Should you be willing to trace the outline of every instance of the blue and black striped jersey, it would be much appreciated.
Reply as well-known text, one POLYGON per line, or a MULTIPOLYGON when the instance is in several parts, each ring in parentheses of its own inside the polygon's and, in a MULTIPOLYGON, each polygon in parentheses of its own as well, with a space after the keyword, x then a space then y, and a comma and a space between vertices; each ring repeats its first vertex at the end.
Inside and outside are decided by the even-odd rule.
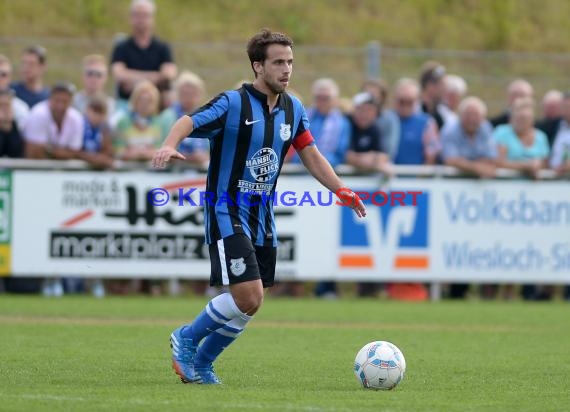
POLYGON ((195 128, 189 137, 208 138, 210 142, 210 162, 207 181, 207 192, 215 194, 212 200, 205 202, 205 218, 206 240, 208 244, 236 233, 244 233, 251 239, 253 244, 261 246, 277 246, 277 237, 274 219, 272 198, 285 156, 291 145, 298 151, 315 142, 309 131, 309 123, 303 106, 298 99, 285 93, 280 94, 276 105, 270 114, 267 103, 267 96, 254 88, 252 84, 245 84, 239 89, 222 93, 191 115, 195 128))

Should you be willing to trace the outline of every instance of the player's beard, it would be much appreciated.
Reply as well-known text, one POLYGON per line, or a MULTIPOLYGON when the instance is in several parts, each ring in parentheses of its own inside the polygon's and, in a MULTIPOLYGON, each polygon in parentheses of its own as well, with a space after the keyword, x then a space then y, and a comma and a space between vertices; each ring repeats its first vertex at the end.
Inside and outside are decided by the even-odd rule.
POLYGON ((269 81, 268 79, 264 79, 267 86, 272 93, 277 94, 283 93, 286 89, 286 85, 285 87, 281 82, 277 81, 269 81))

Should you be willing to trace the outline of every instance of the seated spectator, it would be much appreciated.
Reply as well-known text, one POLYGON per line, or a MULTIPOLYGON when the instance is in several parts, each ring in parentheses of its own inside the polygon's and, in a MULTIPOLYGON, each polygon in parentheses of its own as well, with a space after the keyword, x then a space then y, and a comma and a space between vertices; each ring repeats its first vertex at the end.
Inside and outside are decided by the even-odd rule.
POLYGON ((384 82, 379 79, 368 79, 362 84, 361 91, 369 93, 373 95, 376 101, 378 101, 380 113, 377 121, 382 137, 383 146, 391 159, 393 159, 398 146, 398 142, 400 134, 400 125, 398 117, 394 111, 385 107, 388 96, 388 88, 384 82))
POLYGON ((511 107, 514 101, 520 98, 533 98, 534 91, 532 85, 525 80, 521 79, 516 79, 509 84, 507 90, 507 100, 508 108, 504 112, 499 115, 495 117, 490 119, 493 128, 504 124, 508 124, 510 120, 511 107))
MULTIPOLYGON (((12 114, 21 132, 25 121, 26 120, 30 110, 28 105, 23 101, 16 97, 15 92, 11 99, 12 103, 12 114)), ((10 60, 5 55, 0 55, 0 91, 11 89, 12 67, 10 60)))
POLYGON ((104 95, 93 95, 88 99, 84 117, 84 129, 82 150, 78 157, 90 163, 94 168, 101 169, 111 168, 113 165, 113 154, 111 134, 107 121, 108 115, 107 110, 108 97, 104 95))
POLYGON ((150 82, 146 81, 138 84, 133 92, 129 101, 129 112, 123 115, 119 121, 116 130, 116 135, 114 141, 114 150, 115 156, 124 160, 140 161, 152 159, 155 151, 160 145, 168 132, 167 124, 159 114, 159 90, 150 82))
POLYGON ((31 108, 37 104, 49 98, 49 90, 43 84, 43 78, 46 67, 47 54, 45 49, 40 46, 33 46, 24 50, 22 55, 20 72, 22 81, 13 83, 11 87, 15 92, 17 97, 23 101, 31 108))
POLYGON ((498 166, 501 167, 520 171, 535 179, 538 179, 538 172, 543 168, 547 166, 547 161, 549 154, 549 149, 547 137, 543 132, 534 127, 534 116, 535 110, 534 102, 529 98, 522 98, 515 100, 512 106, 512 114, 510 124, 500 126, 495 129, 493 135, 498 147, 498 166))
POLYGON ((383 146, 382 137, 377 121, 379 109, 378 103, 370 93, 363 92, 356 95, 353 100, 353 111, 350 117, 351 123, 351 131, 350 146, 346 155, 347 163, 361 170, 385 173, 391 175, 392 173, 389 156, 383 146))
POLYGON ((72 84, 64 82, 54 84, 48 101, 42 102, 33 107, 24 127, 24 137, 26 141, 26 158, 43 159, 49 158, 58 159, 68 159, 77 158, 78 153, 81 149, 83 141, 84 124, 83 117, 79 111, 71 106, 73 95, 76 89, 72 84))
POLYGON ((445 123, 456 119, 460 103, 467 93, 467 84, 463 78, 459 76, 451 74, 449 74, 444 77, 444 82, 443 103, 441 107, 441 111, 445 123))
MULTIPOLYGON (((162 113, 167 129, 170 129, 177 120, 184 115, 190 114, 199 108, 204 102, 206 93, 204 81, 197 75, 188 71, 181 73, 175 82, 174 89, 176 101, 171 107, 162 113)), ((209 141, 205 139, 187 138, 182 141, 178 149, 185 157, 187 162, 195 164, 201 165, 209 161, 209 141)))
POLYGON ((562 104, 562 119, 552 147, 552 151, 550 161, 550 167, 556 171, 558 175, 564 175, 570 173, 570 93, 565 93, 562 104))
MULTIPOLYGON (((421 97, 421 110, 432 117, 435 120, 438 131, 442 128, 446 120, 443 115, 442 109, 443 105, 442 104, 444 93, 444 80, 446 73, 445 67, 434 61, 427 61, 422 67, 420 75, 421 97)), ((452 116, 449 112, 448 116, 452 116)))
MULTIPOLYGON (((313 83, 311 91, 313 103, 311 107, 307 108, 307 114, 310 124, 310 129, 319 150, 328 161, 334 167, 344 163, 350 137, 350 125, 347 118, 338 108, 339 89, 337 84, 334 80, 327 78, 320 78, 313 83)), ((295 150, 290 162, 299 164, 301 161, 295 150)))
POLYGON ((404 78, 397 83, 395 89, 395 102, 396 112, 400 121, 400 135, 399 142, 394 161, 395 164, 407 165, 435 164, 440 148, 437 125, 431 116, 419 110, 419 89, 417 83, 413 80, 404 78))
POLYGON ((177 68, 173 60, 172 53, 169 45, 154 36, 154 29, 156 6, 152 0, 133 0, 130 7, 130 14, 131 36, 120 42, 115 46, 112 55, 112 74, 118 86, 118 97, 120 101, 125 102, 129 99, 131 94, 138 83, 142 81, 149 81, 157 87, 164 81, 172 81, 176 76, 177 68))
POLYGON ((561 125, 562 111, 563 100, 565 99, 564 94, 557 90, 551 90, 544 95, 542 102, 542 112, 543 118, 537 121, 535 126, 537 128, 545 133, 548 139, 550 147, 552 147, 555 138, 561 125))
POLYGON ((93 54, 95 55, 89 55, 83 58, 83 89, 79 91, 74 95, 73 102, 73 106, 85 115, 90 98, 96 95, 105 97, 106 101, 106 111, 110 119, 115 111, 115 101, 111 96, 107 96, 105 92, 105 88, 108 77, 107 60, 101 55, 93 54))
POLYGON ((456 168, 464 172, 484 178, 492 178, 496 176, 496 164, 497 151, 495 142, 492 136, 493 131, 490 123, 486 120, 487 108, 483 101, 475 97, 468 97, 459 104, 459 120, 445 125, 441 133, 442 157, 445 164, 456 168))
POLYGON ((24 142, 16 123, 13 113, 13 106, 14 92, 10 89, 0 89, 0 157, 4 157, 19 158, 23 157, 24 151, 24 142))

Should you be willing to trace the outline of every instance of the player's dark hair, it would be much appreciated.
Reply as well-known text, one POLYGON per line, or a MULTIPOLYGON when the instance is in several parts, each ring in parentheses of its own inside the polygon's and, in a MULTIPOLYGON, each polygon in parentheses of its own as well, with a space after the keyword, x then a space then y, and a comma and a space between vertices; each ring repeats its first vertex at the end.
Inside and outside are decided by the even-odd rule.
POLYGON ((247 51, 250 61, 252 69, 256 77, 258 76, 253 67, 253 62, 259 62, 263 63, 267 57, 267 49, 270 45, 275 44, 286 46, 293 47, 293 43, 292 39, 284 34, 272 31, 266 28, 264 28, 249 40, 247 46, 247 51))

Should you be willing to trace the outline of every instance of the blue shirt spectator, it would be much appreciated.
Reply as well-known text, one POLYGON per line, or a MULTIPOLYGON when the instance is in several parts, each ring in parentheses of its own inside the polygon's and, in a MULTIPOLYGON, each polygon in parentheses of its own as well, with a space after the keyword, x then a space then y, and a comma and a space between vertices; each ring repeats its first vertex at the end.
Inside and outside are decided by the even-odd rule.
POLYGON ((515 131, 512 125, 500 125, 495 129, 494 136, 497 144, 506 148, 507 155, 507 159, 513 161, 522 161, 530 159, 543 159, 548 157, 549 151, 548 141, 545 133, 537 129, 534 129, 535 135, 530 145, 527 145, 523 143, 515 131))

